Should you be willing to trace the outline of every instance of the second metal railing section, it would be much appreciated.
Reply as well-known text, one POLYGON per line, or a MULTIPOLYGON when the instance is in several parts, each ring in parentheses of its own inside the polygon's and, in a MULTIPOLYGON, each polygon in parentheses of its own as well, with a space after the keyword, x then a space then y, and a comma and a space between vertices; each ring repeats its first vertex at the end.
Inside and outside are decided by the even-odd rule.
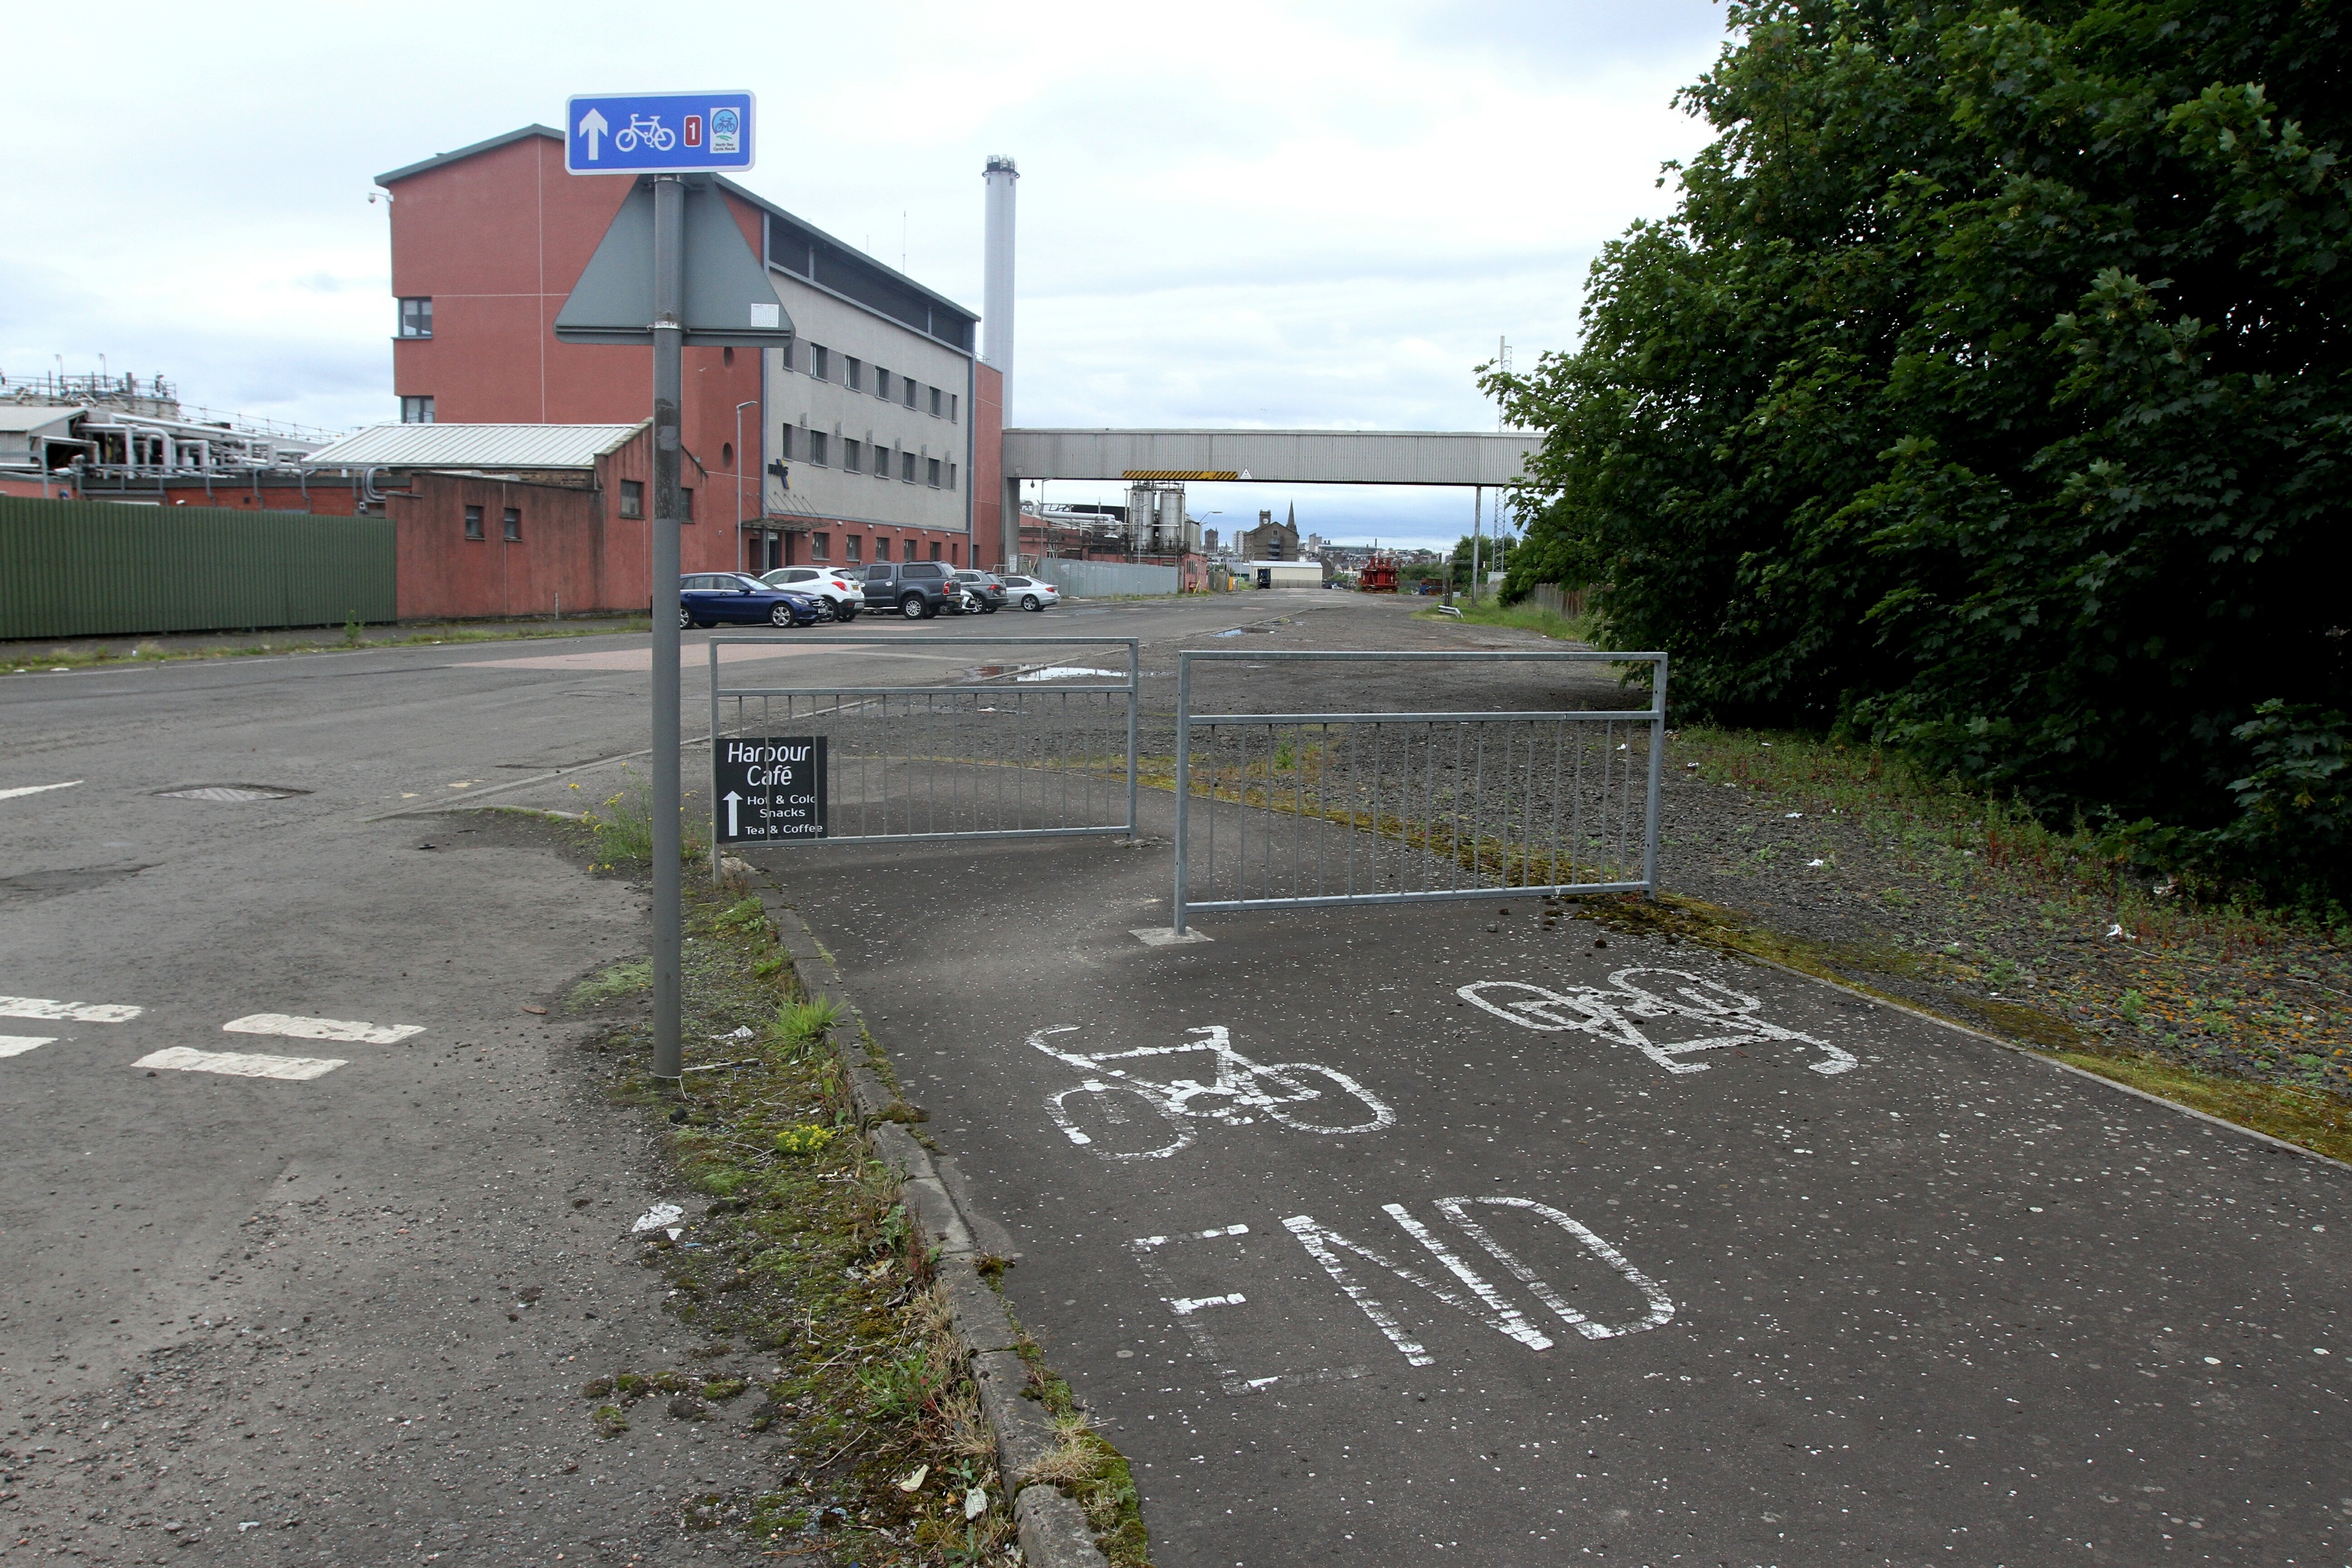
POLYGON ((1180 654, 1174 787, 1178 802, 1173 925, 1180 935, 1195 911, 1407 902, 1486 897, 1502 889, 1538 893, 1655 892, 1667 670, 1664 653, 1517 652, 1412 653, 1213 650, 1180 654), (1347 662, 1443 665, 1649 664, 1650 706, 1636 710, 1194 712, 1193 666, 1236 662, 1288 672, 1300 664, 1347 662))

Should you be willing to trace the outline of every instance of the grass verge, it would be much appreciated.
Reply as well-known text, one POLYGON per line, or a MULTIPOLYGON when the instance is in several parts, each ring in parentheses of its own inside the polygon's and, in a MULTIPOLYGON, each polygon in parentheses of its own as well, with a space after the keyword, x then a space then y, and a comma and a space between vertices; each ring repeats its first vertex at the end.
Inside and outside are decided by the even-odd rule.
MULTIPOLYGON (((616 1438, 642 1420, 737 1420, 777 1442, 776 1484, 756 1491, 699 1493, 679 1503, 688 1531, 733 1530, 772 1555, 867 1568, 1016 1563, 1015 1522, 995 1467, 995 1451, 929 1255, 916 1242, 892 1169, 871 1155, 849 1100, 835 1037, 846 1021, 832 1003, 804 998, 759 900, 687 879, 683 1086, 675 1090, 651 1076, 651 1032, 641 998, 651 978, 646 960, 614 963, 574 986, 568 1007, 609 1023, 583 1048, 609 1059, 609 1097, 662 1121, 664 1155, 686 1197, 677 1221, 649 1228, 638 1241, 638 1262, 667 1278, 666 1310, 698 1341, 677 1365, 605 1368, 581 1386, 582 1420, 601 1437, 616 1438)), ((1084 1426, 1060 1382, 1033 1361, 1070 1419, 1067 1457, 1049 1479, 1086 1506, 1120 1568, 1149 1568, 1148 1548, 1124 1458, 1084 1426)), ((614 865, 609 820, 568 824, 602 870, 643 869, 643 859, 614 865)), ((888 1076, 874 1041, 849 1042, 888 1076)))
MULTIPOLYGON (((825 1012, 799 999, 759 900, 688 883, 685 972, 687 1073, 678 1091, 652 1078, 650 1026, 641 1016, 613 1023, 583 1047, 609 1058, 610 1098, 662 1120, 664 1153, 687 1197, 676 1220, 640 1237, 638 1262, 667 1278, 666 1308, 695 1342, 678 1365, 605 1368, 581 1386, 582 1421, 608 1439, 646 1420, 739 1421, 777 1442, 776 1484, 758 1491, 698 1494, 680 1501, 681 1522, 691 1531, 731 1528, 767 1548, 815 1562, 878 1565, 1007 1563, 1015 1528, 996 1477, 993 1447, 926 1257, 913 1245, 895 1173, 871 1156, 848 1105, 825 1012)), ((604 1018, 639 987, 642 963, 617 964, 574 989, 572 1007, 604 1018)))

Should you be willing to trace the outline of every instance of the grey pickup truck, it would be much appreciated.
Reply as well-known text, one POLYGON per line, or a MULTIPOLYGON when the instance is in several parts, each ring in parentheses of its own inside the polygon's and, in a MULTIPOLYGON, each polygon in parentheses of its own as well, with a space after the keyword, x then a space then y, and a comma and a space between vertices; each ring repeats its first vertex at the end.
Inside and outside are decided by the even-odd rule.
POLYGON ((951 568, 942 562, 876 563, 867 567, 861 590, 865 605, 869 612, 895 611, 909 620, 936 616, 943 609, 958 611, 962 600, 962 586, 954 580, 951 568))

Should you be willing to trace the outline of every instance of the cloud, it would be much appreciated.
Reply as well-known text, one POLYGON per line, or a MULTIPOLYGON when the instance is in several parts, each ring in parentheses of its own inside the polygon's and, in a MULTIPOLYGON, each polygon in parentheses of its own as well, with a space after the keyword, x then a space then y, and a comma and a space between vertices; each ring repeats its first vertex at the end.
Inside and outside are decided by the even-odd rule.
MULTIPOLYGON (((626 86, 744 85, 761 94, 763 136, 753 189, 975 308, 981 297, 982 160, 1002 151, 1020 160, 1020 326, 1014 416, 1024 422, 1476 428, 1493 421, 1471 374, 1506 335, 1522 356, 1572 344, 1585 270, 1605 239, 1671 202, 1657 171, 1703 144, 1705 130, 1669 103, 1719 50, 1724 15, 1704 0, 1628 5, 1594 0, 1205 0, 1180 13, 1060 0, 975 6, 941 1, 792 9, 723 0, 679 15, 695 46, 690 84, 646 56, 643 5, 585 0, 562 13, 434 0, 342 5, 241 5, 234 17, 131 0, 108 11, 106 135, 92 138, 86 85, 73 72, 22 70, 11 81, 12 157, 0 166, 0 370, 134 364, 174 376, 192 401, 337 426, 393 416, 385 206, 367 201, 373 174, 531 122, 556 122, 567 93, 626 86)), ((11 49, 26 59, 80 58, 89 47, 79 14, 52 6, 12 21, 11 49)), ((1468 502, 1423 497, 1433 530, 1468 502)), ((1393 516, 1362 495, 1333 504, 1371 520, 1393 516)))

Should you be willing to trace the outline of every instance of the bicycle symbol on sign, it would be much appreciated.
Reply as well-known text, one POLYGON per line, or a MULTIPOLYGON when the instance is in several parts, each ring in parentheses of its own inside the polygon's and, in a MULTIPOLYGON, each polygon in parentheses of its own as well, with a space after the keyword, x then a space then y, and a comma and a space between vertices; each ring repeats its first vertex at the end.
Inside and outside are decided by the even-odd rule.
POLYGON ((1784 1041, 1810 1046, 1826 1054, 1806 1067, 1823 1075, 1839 1075, 1858 1066, 1857 1058, 1843 1048, 1774 1024, 1759 1016, 1760 1000, 1685 972, 1632 967, 1610 974, 1611 990, 1579 985, 1562 992, 1516 981, 1487 981, 1460 987, 1457 994, 1478 1007, 1523 1027, 1541 1032, 1576 1031, 1633 1047, 1672 1074, 1706 1072, 1708 1064, 1679 1060, 1683 1057, 1715 1049, 1784 1041), (1653 1039, 1643 1026, 1661 1035, 1697 1026, 1697 1033, 1681 1039, 1653 1039))
POLYGON ((1233 1048, 1226 1027, 1213 1025, 1187 1030, 1195 1038, 1181 1044, 1092 1054, 1058 1048, 1047 1037, 1076 1030, 1076 1025, 1041 1029, 1027 1037, 1032 1047, 1089 1075, 1082 1083, 1049 1097, 1048 1112, 1071 1142, 1119 1160, 1169 1157, 1193 1143, 1196 1121, 1213 1120, 1229 1127, 1251 1124, 1260 1113, 1285 1127, 1318 1134, 1339 1135, 1381 1131, 1395 1122, 1394 1111, 1342 1071, 1310 1062, 1257 1065, 1233 1048), (1210 1082, 1191 1077, 1161 1079, 1139 1076, 1139 1064, 1183 1055, 1206 1056, 1214 1070, 1210 1082))
POLYGON ((634 150, 641 140, 656 152, 668 152, 676 142, 676 132, 661 125, 659 116, 643 116, 632 114, 629 125, 618 131, 614 137, 615 150, 625 153, 634 150))

